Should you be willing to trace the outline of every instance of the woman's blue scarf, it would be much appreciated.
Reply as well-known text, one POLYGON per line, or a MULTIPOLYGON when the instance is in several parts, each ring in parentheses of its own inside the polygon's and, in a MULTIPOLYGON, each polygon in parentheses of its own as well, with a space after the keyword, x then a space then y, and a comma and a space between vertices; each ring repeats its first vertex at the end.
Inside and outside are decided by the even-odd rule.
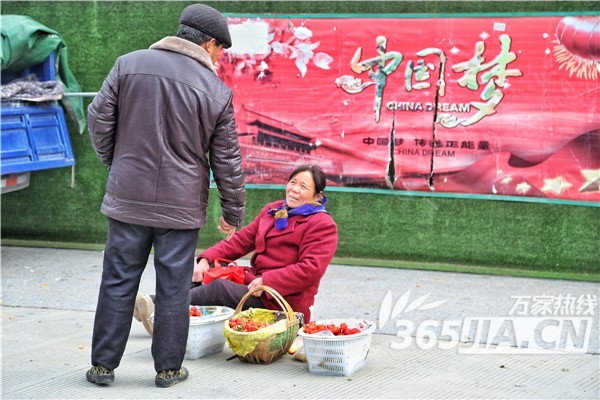
POLYGON ((303 215, 305 216, 314 214, 320 212, 328 213, 325 208, 328 199, 324 196, 321 202, 315 202, 307 203, 295 208, 290 208, 287 206, 285 201, 281 206, 275 209, 271 209, 267 212, 275 217, 275 226, 277 230, 284 230, 288 225, 288 218, 295 215, 303 215))

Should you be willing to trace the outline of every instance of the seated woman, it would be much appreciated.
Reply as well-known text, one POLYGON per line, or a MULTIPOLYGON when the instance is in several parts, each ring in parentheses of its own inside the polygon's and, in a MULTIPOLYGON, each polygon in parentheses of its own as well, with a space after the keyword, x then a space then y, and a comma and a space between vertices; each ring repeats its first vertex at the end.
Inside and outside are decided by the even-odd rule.
MULTIPOLYGON (((208 284, 192 287, 190 293, 192 305, 219 305, 236 308, 245 293, 261 285, 272 287, 284 297, 294 311, 303 313, 305 322, 311 321, 310 308, 313 304, 321 280, 336 251, 338 240, 337 226, 325 208, 328 199, 323 194, 326 184, 325 174, 319 166, 304 165, 297 168, 291 173, 286 186, 285 199, 267 204, 253 221, 229 238, 218 243, 197 255, 192 282, 201 282, 204 273, 217 258, 236 260, 254 251, 245 275, 244 285, 222 279, 216 279, 208 284)), ((270 294, 258 291, 245 301, 243 308, 263 308, 279 310, 279 306, 270 294)), ((150 334, 151 328, 148 323, 153 304, 148 296, 138 295, 135 317, 143 323, 150 334)))

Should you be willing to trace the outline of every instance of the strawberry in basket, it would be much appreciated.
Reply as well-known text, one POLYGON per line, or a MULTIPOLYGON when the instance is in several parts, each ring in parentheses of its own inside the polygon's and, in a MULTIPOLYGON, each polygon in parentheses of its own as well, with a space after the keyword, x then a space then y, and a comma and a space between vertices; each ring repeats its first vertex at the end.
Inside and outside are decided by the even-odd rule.
POLYGON ((203 313, 201 309, 191 306, 189 312, 190 317, 194 317, 203 316, 203 313))
POLYGON ((343 322, 338 326, 334 324, 318 324, 314 321, 311 321, 303 326, 304 332, 308 334, 312 334, 327 330, 334 334, 335 336, 356 334, 361 332, 361 329, 357 328, 349 328, 347 323, 343 322))
POLYGON ((256 331, 265 327, 269 325, 268 323, 254 320, 251 318, 246 319, 242 318, 231 318, 229 321, 229 327, 235 331, 242 332, 251 332, 256 331))

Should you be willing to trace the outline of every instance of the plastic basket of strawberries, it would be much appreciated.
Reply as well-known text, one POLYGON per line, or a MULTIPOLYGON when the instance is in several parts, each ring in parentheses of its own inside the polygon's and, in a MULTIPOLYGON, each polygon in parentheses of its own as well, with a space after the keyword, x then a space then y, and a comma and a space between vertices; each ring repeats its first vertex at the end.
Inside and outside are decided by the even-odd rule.
POLYGON ((355 319, 331 319, 329 320, 312 321, 302 327, 298 333, 302 340, 309 368, 309 372, 320 375, 350 376, 365 365, 375 326, 373 322, 355 319))

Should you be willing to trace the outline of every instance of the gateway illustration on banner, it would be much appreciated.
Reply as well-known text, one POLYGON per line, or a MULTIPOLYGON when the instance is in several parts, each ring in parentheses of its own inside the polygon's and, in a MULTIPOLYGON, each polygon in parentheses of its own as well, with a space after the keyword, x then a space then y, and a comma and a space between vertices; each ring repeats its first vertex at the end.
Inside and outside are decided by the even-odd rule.
POLYGON ((323 166, 331 185, 417 191, 509 195, 600 202, 600 16, 536 17, 497 16, 448 18, 228 18, 234 45, 219 59, 218 74, 233 89, 236 118, 248 184, 280 184, 288 175, 291 166, 310 162, 323 166))

